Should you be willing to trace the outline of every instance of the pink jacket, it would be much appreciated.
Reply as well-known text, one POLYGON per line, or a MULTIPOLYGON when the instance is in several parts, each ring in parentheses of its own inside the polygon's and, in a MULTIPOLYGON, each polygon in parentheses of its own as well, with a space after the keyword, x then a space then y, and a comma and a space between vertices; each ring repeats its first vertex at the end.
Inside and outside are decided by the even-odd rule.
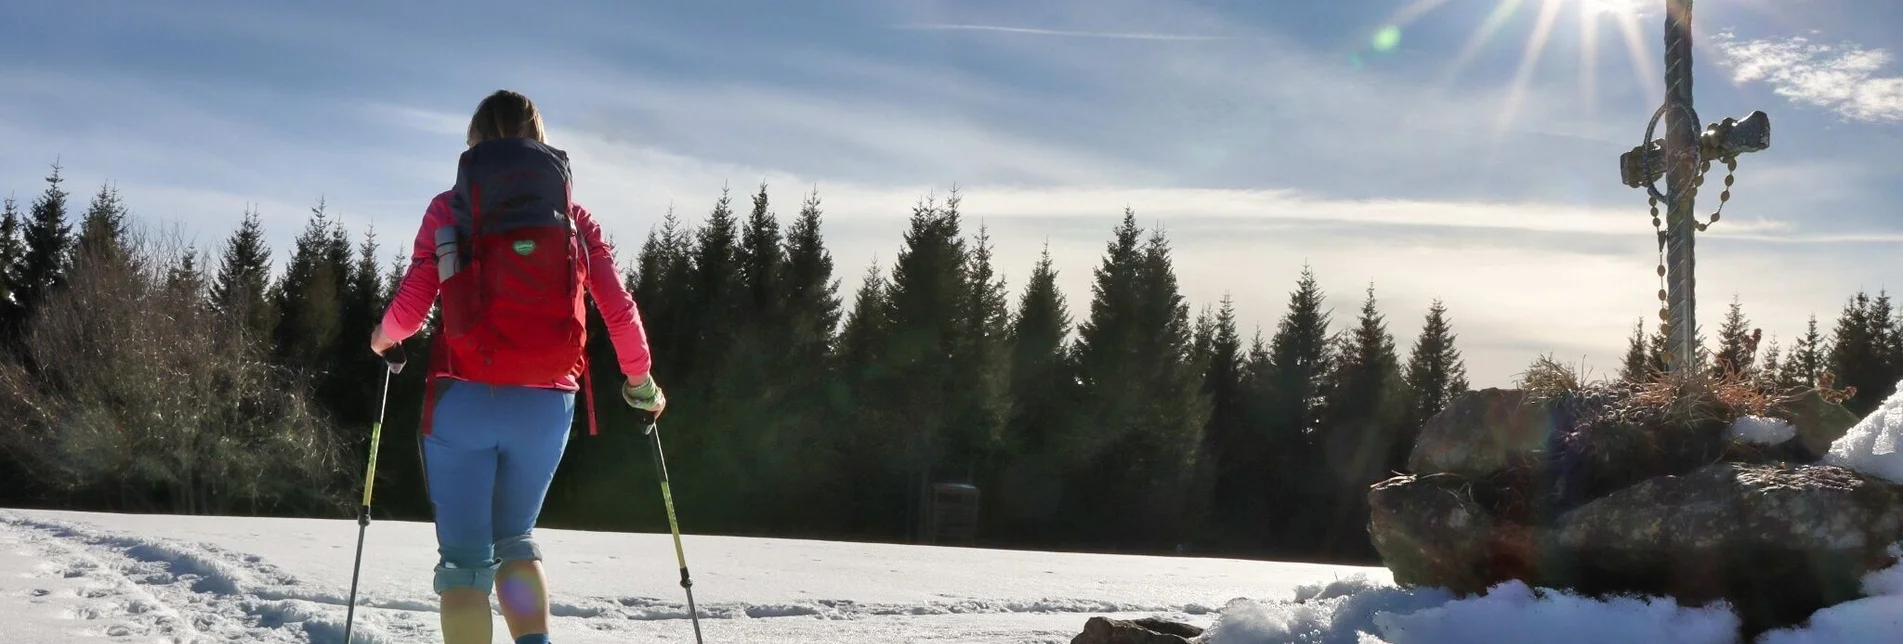
MULTIPOLYGON (((615 265, 612 247, 603 240, 600 227, 585 208, 573 204, 571 214, 589 249, 589 281, 587 289, 603 317, 622 373, 637 384, 649 374, 651 358, 644 329, 635 302, 623 283, 621 274, 615 265)), ((445 191, 431 200, 415 240, 411 263, 381 321, 381 327, 386 337, 399 342, 415 334, 421 327, 438 294, 439 283, 435 257, 434 234, 438 227, 453 220, 449 203, 453 191, 445 191)), ((568 391, 580 390, 579 384, 574 377, 564 377, 545 386, 568 391)), ((439 371, 428 376, 444 376, 439 371)))

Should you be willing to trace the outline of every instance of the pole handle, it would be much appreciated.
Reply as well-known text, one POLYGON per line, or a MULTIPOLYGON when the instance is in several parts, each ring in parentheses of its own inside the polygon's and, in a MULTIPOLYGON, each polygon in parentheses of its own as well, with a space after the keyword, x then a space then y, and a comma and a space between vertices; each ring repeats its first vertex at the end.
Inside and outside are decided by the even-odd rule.
POLYGON ((407 358, 405 349, 403 343, 397 343, 384 351, 380 356, 385 362, 391 374, 400 373, 405 365, 407 358))

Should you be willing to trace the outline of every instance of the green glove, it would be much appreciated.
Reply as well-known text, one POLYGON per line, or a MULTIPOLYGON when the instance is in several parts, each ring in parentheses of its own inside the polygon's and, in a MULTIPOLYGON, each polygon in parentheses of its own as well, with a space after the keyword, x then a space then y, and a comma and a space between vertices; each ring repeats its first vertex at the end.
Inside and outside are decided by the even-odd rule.
POLYGON ((653 417, 658 418, 666 406, 666 399, 664 394, 651 376, 644 377, 638 385, 632 379, 623 385, 622 395, 625 402, 634 408, 649 412, 653 417))

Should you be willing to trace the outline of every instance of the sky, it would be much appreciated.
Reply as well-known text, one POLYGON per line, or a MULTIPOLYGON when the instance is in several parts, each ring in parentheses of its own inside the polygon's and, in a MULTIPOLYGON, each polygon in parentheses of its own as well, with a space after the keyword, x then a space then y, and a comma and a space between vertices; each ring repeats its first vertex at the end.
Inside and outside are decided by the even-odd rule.
MULTIPOLYGON (((890 268, 912 207, 959 192, 969 231, 986 226, 1014 294, 1048 246, 1074 316, 1088 313, 1091 274, 1125 209, 1168 234, 1192 313, 1231 297, 1245 335, 1271 335, 1304 266, 1316 272, 1338 329, 1351 324, 1370 288, 1404 355, 1434 299, 1445 302, 1474 386, 1504 386, 1541 354, 1605 377, 1615 372, 1635 323, 1657 320, 1658 258, 1645 193, 1620 183, 1617 157, 1638 144, 1663 96, 1663 1, 1611 0, 1052 0, 625 3, 426 2, 269 3, 207 0, 146 3, 81 1, 0 4, 0 193, 30 204, 56 161, 80 202, 111 181, 141 222, 175 231, 201 249, 219 247, 250 206, 260 210, 279 264, 319 198, 355 235, 374 229, 389 258, 410 242, 428 199, 451 184, 468 117, 481 97, 501 87, 526 92, 544 110, 552 142, 576 161, 576 198, 596 213, 628 261, 669 209, 697 224, 726 188, 739 206, 763 183, 784 222, 809 193, 819 196, 842 290, 849 296, 869 267, 890 268)), ((1704 122, 1764 111, 1772 118, 1772 147, 1740 159, 1732 200, 1697 244, 1698 320, 1711 337, 1734 297, 1763 333, 1787 345, 1813 313, 1826 331, 1849 296, 1896 287, 1903 246, 1903 60, 1903 4, 1881 0, 1706 0, 1695 7, 1694 93, 1704 122)), ((1718 204, 1711 188, 1699 198, 1701 220, 1718 204)))

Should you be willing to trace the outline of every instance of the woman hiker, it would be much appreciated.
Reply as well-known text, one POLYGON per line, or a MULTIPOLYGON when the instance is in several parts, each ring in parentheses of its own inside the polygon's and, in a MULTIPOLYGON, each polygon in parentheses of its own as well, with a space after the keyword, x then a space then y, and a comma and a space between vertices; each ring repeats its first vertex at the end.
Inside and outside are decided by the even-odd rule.
POLYGON ((626 380, 621 389, 626 404, 658 417, 666 400, 650 374, 651 357, 636 303, 623 285, 611 251, 591 213, 570 201, 570 170, 565 152, 549 146, 537 107, 524 95, 504 89, 483 99, 472 117, 454 188, 437 195, 427 208, 415 240, 412 262, 369 343, 377 355, 419 331, 433 303, 441 296, 440 322, 428 365, 422 444, 425 478, 434 509, 439 555, 432 584, 439 597, 445 644, 491 642, 490 594, 492 590, 516 644, 548 644, 548 590, 532 531, 569 437, 578 392, 586 386, 584 294, 594 297, 626 380))

